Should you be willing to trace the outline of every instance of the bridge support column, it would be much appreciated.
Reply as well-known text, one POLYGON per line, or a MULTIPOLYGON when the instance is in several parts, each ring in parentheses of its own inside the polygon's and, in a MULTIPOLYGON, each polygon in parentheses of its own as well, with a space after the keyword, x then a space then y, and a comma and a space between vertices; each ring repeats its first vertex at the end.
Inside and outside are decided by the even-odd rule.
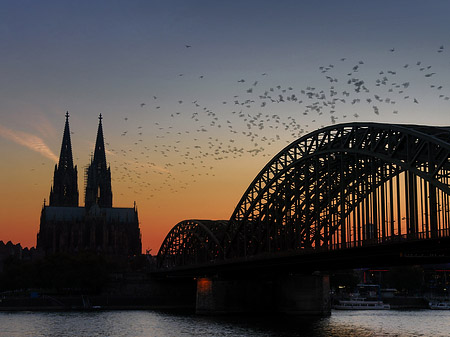
POLYGON ((312 315, 325 316, 330 315, 329 280, 327 275, 317 275, 304 276, 297 275, 269 276, 264 276, 240 279, 222 279, 218 277, 205 277, 197 279, 196 313, 213 315, 222 314, 251 313, 276 313, 298 315, 312 315))
POLYGON ((232 314, 248 312, 266 312, 273 306, 272 289, 272 281, 265 279, 222 279, 218 277, 206 277, 197 279, 196 313, 201 314, 232 314))
POLYGON ((212 314, 229 313, 241 309, 230 297, 231 295, 234 299, 239 291, 239 289, 233 282, 226 280, 221 280, 216 277, 203 277, 197 279, 196 313, 199 314, 212 314))
POLYGON ((329 316, 331 313, 330 291, 329 276, 318 273, 311 275, 288 275, 280 277, 277 281, 276 297, 277 299, 277 312, 281 313, 299 315, 306 315, 329 316))

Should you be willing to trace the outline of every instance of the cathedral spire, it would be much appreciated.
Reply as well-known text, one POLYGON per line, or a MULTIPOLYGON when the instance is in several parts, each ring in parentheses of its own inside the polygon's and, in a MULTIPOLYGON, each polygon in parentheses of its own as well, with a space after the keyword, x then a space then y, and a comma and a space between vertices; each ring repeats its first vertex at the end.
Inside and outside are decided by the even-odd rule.
POLYGON ((94 153, 94 162, 95 162, 105 168, 106 168, 107 164, 106 163, 106 156, 105 151, 103 134, 102 121, 103 118, 101 114, 99 116, 99 122, 96 141, 94 153))
POLYGON ((89 209, 92 206, 96 204, 100 207, 104 208, 108 208, 112 207, 111 173, 109 168, 107 167, 102 124, 103 115, 99 114, 99 122, 95 147, 94 152, 94 156, 86 172, 87 179, 85 197, 85 207, 89 209))
POLYGON ((59 161, 59 165, 57 165, 61 168, 69 168, 73 167, 73 160, 71 142, 70 136, 69 121, 69 114, 67 110, 65 117, 67 117, 66 118, 61 149, 59 161))
POLYGON ((66 111, 66 119, 59 161, 58 165, 55 165, 53 184, 50 193, 50 206, 78 206, 78 197, 77 172, 77 167, 73 165, 72 147, 71 144, 69 122, 69 113, 66 111))

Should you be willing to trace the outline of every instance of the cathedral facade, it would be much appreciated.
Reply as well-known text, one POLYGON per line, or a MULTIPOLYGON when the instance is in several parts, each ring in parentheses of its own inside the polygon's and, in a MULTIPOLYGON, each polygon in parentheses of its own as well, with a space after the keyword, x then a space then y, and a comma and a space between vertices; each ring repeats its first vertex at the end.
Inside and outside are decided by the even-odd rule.
POLYGON ((104 254, 118 256, 128 256, 141 254, 141 237, 137 210, 135 206, 131 208, 116 208, 112 206, 111 169, 107 165, 105 152, 102 123, 102 116, 100 115, 94 154, 89 165, 86 170, 85 203, 84 207, 79 206, 79 196, 77 178, 77 166, 73 164, 73 160, 69 124, 69 116, 67 112, 59 162, 55 166, 53 184, 50 191, 49 205, 44 204, 41 213, 39 232, 37 236, 37 248, 48 254, 61 252, 76 253, 85 250, 93 251, 104 254))

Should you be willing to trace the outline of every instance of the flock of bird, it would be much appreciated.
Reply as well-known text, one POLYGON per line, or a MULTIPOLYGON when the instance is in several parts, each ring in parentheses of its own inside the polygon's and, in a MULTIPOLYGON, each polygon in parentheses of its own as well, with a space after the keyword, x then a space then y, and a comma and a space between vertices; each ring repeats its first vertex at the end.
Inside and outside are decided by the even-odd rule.
MULTIPOLYGON (((420 60, 402 63, 395 67, 376 70, 366 60, 351 61, 347 58, 341 58, 330 64, 317 67, 317 78, 309 78, 314 84, 298 87, 274 82, 269 73, 263 72, 254 78, 237 78, 235 84, 236 95, 219 100, 211 107, 210 100, 180 98, 171 102, 164 101, 164 93, 149 96, 148 100, 136 105, 140 112, 124 116, 121 124, 123 128, 119 142, 107 144, 107 148, 112 154, 108 159, 111 163, 114 183, 122 183, 138 195, 150 200, 162 190, 175 193, 187 188, 201 178, 213 177, 220 163, 227 160, 240 160, 249 156, 263 158, 259 169, 286 145, 313 130, 328 124, 356 121, 360 118, 372 120, 388 114, 396 115, 402 113, 401 107, 419 105, 422 99, 423 87, 429 88, 428 94, 437 100, 450 101, 450 90, 440 83, 438 70, 430 64, 420 60)), ((436 53, 445 55, 444 45, 436 49, 436 53)), ((385 51, 394 58, 397 51, 393 48, 385 51)), ((205 75, 195 75, 197 80, 204 81, 205 75)), ((108 141, 108 129, 104 136, 108 141)), ((186 45, 189 49, 194 47, 186 45)))

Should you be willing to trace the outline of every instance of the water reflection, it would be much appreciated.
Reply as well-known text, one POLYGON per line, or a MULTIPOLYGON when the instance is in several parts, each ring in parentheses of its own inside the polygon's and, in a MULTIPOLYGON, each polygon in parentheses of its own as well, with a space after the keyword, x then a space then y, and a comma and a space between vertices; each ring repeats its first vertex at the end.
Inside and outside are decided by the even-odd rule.
POLYGON ((248 336, 252 337, 267 336, 307 336, 318 337, 333 336, 337 337, 398 336, 447 336, 450 329, 450 311, 433 311, 429 310, 407 311, 399 311, 334 311, 331 317, 324 318, 272 317, 241 316, 213 317, 197 316, 190 314, 186 314, 151 311, 111 311, 89 312, 34 312, 0 313, 0 336, 56 336, 153 336, 157 337, 186 336, 248 336))

